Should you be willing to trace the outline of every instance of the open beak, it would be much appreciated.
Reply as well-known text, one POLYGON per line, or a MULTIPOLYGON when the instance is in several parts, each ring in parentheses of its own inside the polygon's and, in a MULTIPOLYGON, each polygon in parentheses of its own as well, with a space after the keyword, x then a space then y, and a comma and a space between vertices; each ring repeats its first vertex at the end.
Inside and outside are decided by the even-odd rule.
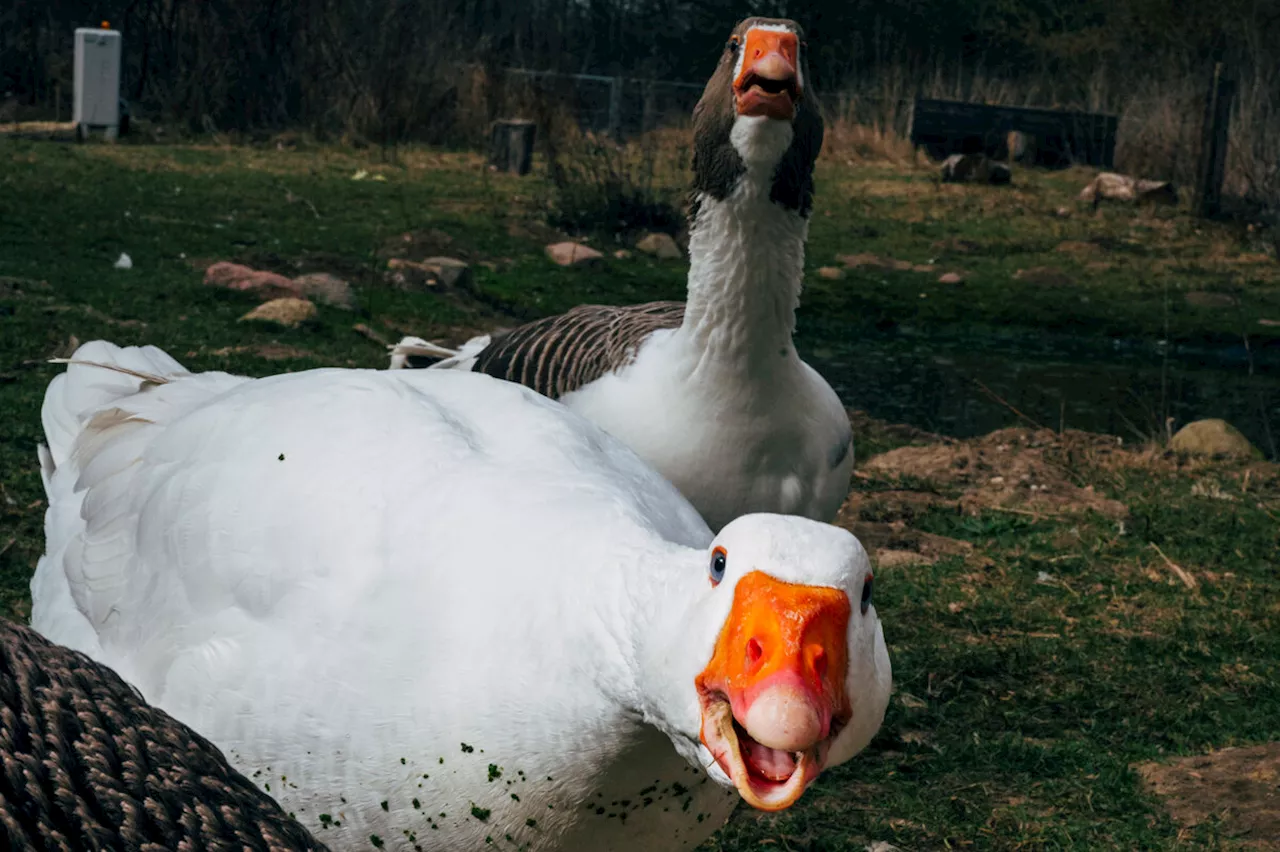
POLYGON ((736 108, 739 115, 760 116, 789 121, 793 118, 801 96, 801 86, 798 70, 798 38, 795 33, 756 29, 749 29, 745 35, 742 46, 742 67, 733 84, 736 108))
POLYGON ((730 613, 718 639, 712 659, 695 681, 701 703, 701 740, 750 806, 767 811, 781 810, 793 804, 822 771, 831 742, 851 717, 851 705, 844 687, 848 664, 847 633, 851 609, 846 593, 837 589, 789 584, 754 570, 739 581, 730 613))

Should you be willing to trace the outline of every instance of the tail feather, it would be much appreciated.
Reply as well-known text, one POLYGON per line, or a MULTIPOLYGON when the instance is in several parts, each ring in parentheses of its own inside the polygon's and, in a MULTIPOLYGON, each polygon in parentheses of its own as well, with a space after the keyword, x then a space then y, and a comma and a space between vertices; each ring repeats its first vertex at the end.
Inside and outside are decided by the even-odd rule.
POLYGON ((456 356, 458 352, 417 337, 408 336, 389 348, 391 356, 389 369, 399 369, 406 368, 410 357, 422 357, 440 359, 448 359, 456 356))
POLYGON ((56 363, 68 363, 66 372, 54 378, 46 391, 41 414, 47 445, 40 453, 42 475, 47 485, 54 469, 65 462, 86 420, 96 412, 123 398, 137 393, 146 385, 164 384, 174 378, 190 374, 181 364, 157 347, 151 346, 122 348, 105 341, 92 341, 79 347, 70 359, 55 359, 56 363))
POLYGON ((413 368, 419 366, 413 361, 417 358, 428 358, 437 359, 435 363, 428 365, 430 369, 455 369, 470 370, 478 354, 490 344, 491 338, 488 334, 472 338, 456 350, 449 349, 416 337, 406 337, 390 348, 391 354, 389 369, 413 368))

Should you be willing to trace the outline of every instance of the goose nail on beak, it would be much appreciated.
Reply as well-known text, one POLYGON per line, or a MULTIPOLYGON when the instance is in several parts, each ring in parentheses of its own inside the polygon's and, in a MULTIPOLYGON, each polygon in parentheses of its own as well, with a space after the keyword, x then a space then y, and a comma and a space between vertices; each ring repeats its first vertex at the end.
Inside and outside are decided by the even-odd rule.
POLYGON ((746 33, 741 46, 742 55, 741 68, 733 84, 736 108, 739 115, 760 116, 789 121, 794 117, 801 94, 797 60, 799 47, 797 34, 791 32, 751 29, 746 33))
POLYGON ((784 583, 755 570, 742 578, 736 588, 731 611, 718 639, 711 661, 696 680, 702 713, 701 739, 749 805, 770 812, 792 805, 821 772, 832 740, 849 720, 852 708, 844 687, 848 664, 847 635, 851 609, 847 595, 839 589, 784 583))

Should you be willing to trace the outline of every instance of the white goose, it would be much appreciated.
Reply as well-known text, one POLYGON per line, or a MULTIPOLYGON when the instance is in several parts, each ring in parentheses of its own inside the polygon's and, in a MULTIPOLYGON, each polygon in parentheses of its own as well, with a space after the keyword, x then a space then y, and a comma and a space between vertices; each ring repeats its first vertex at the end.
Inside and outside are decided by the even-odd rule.
POLYGON ((670 484, 599 428, 522 386, 464 372, 319 370, 254 380, 220 373, 191 374, 157 348, 121 349, 98 341, 82 346, 47 391, 42 413, 48 444, 40 456, 49 500, 46 549, 32 582, 34 628, 115 668, 151 701, 209 738, 320 839, 337 850, 395 843, 395 847, 470 851, 491 841, 527 850, 680 850, 694 847, 723 823, 739 798, 766 810, 788 807, 823 769, 853 757, 879 729, 890 691, 890 670, 865 551, 848 531, 805 519, 761 514, 738 519, 715 536, 670 484))
POLYGON ((410 337, 393 349, 391 367, 420 366, 427 359, 448 356, 433 367, 475 370, 522 383, 561 402, 621 439, 679 488, 715 531, 746 512, 776 512, 832 521, 847 494, 853 460, 851 431, 846 412, 829 384, 797 355, 792 341, 813 192, 813 167, 822 145, 823 123, 807 87, 799 25, 786 19, 748 18, 736 27, 694 113, 694 158, 687 303, 663 302, 627 307, 585 306, 493 336, 476 338, 456 352, 410 337))

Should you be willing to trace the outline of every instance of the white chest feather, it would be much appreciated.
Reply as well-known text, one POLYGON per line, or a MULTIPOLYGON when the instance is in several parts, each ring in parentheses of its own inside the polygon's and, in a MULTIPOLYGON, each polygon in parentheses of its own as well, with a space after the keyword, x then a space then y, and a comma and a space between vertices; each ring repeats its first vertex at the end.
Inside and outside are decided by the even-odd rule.
MULTIPOLYGON (((831 521, 846 494, 852 459, 848 419, 836 394, 795 352, 792 337, 803 272, 807 219, 770 201, 771 171, 744 157, 749 172, 728 199, 702 197, 690 242, 689 292, 684 323, 678 330, 653 334, 630 366, 561 399, 564 403, 626 442, 679 488, 714 529, 747 512, 775 512, 831 521)), ((790 139, 785 134, 776 139, 752 137, 757 148, 747 150, 762 162, 773 162, 790 139)))

